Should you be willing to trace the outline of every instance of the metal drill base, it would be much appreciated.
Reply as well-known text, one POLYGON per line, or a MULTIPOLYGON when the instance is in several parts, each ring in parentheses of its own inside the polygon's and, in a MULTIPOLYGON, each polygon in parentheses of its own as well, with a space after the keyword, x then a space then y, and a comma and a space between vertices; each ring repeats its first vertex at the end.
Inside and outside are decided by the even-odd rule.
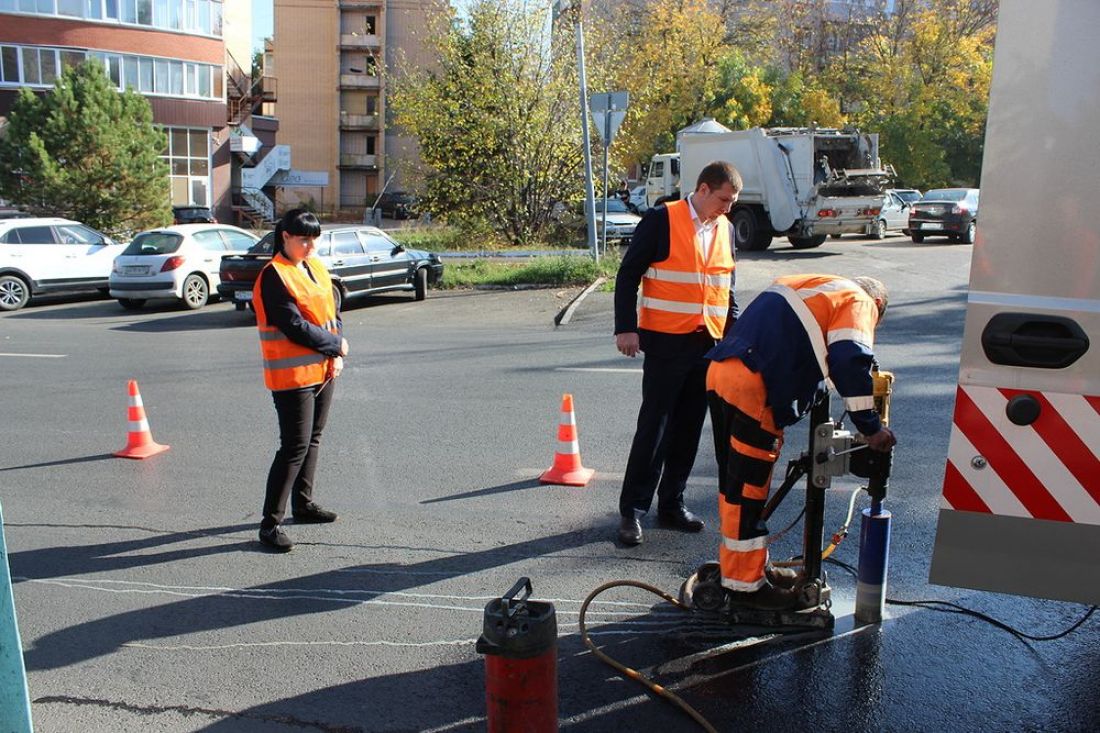
POLYGON ((684 605, 703 616, 737 627, 755 627, 768 630, 830 630, 834 628, 834 618, 829 609, 831 605, 831 588, 821 579, 812 579, 797 586, 798 600, 795 606, 803 610, 781 610, 761 609, 736 603, 733 596, 721 584, 720 572, 716 563, 706 563, 683 583, 680 590, 680 600, 684 605))

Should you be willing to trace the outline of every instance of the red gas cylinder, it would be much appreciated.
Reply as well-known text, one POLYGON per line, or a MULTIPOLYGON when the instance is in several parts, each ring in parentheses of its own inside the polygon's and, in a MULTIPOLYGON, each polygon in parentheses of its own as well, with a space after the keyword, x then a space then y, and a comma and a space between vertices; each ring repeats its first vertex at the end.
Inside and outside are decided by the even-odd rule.
POLYGON ((558 731, 557 703, 558 699, 556 645, 557 634, 555 609, 551 603, 528 600, 532 590, 530 579, 523 577, 503 597, 492 601, 485 607, 483 633, 475 645, 478 653, 485 655, 486 673, 487 729, 489 733, 552 733, 558 731), (524 596, 516 598, 522 589, 524 596))

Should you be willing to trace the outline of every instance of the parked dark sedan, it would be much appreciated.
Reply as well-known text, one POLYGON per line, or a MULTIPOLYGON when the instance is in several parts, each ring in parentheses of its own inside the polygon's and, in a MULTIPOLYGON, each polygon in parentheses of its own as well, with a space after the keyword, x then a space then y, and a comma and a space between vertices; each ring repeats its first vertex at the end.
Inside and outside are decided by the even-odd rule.
POLYGON ((913 243, 921 243, 926 236, 947 236, 951 241, 973 243, 975 238, 979 198, 979 189, 952 188, 950 189, 934 189, 925 193, 921 199, 910 207, 908 226, 913 243))
POLYGON ((216 219, 211 209, 207 207, 197 206, 182 206, 173 206, 173 224, 217 223, 216 219))
MULTIPOLYGON (((326 230, 316 240, 316 256, 325 264, 332 278, 337 310, 345 298, 388 291, 403 290, 412 291, 416 301, 425 300, 428 287, 441 281, 444 266, 437 254, 406 248, 377 228, 360 226, 326 230)), ((245 254, 222 257, 218 292, 222 298, 234 302, 239 310, 244 309, 252 299, 252 290, 259 272, 272 256, 273 233, 269 233, 245 254)))
POLYGON ((403 191, 384 192, 379 199, 377 207, 385 217, 396 219, 419 218, 419 212, 417 208, 418 200, 412 195, 403 191))

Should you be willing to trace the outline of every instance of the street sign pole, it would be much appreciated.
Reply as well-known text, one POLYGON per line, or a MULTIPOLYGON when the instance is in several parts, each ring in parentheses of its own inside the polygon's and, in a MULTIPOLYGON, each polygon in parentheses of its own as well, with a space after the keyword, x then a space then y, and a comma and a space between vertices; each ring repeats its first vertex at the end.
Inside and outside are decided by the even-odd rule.
POLYGON ((579 5, 574 9, 577 14, 575 26, 579 81, 582 124, 582 138, 585 166, 585 179, 587 234, 588 245, 594 259, 598 264, 599 256, 596 242, 594 188, 592 175, 590 134, 588 124, 588 98, 586 81, 582 13, 584 9, 579 5))
POLYGON ((603 251, 606 255, 607 243, 608 216, 607 205, 609 190, 609 148, 624 118, 628 104, 628 92, 608 92, 593 95, 591 102, 591 110, 596 123, 596 129, 602 139, 604 151, 603 168, 603 202, 602 209, 603 225, 601 238, 603 251))
POLYGON ((609 172, 608 167, 609 139, 608 128, 610 124, 610 114, 605 117, 603 136, 604 143, 603 148, 603 221, 601 240, 601 247, 605 257, 607 253, 607 238, 608 222, 607 217, 609 172))

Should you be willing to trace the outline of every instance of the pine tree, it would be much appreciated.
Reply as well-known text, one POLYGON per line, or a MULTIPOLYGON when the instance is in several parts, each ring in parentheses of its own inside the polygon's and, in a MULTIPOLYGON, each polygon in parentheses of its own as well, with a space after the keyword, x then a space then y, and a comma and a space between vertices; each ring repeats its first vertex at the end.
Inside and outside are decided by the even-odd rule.
POLYGON ((166 146, 165 133, 154 126, 149 102, 135 91, 117 92, 107 78, 101 62, 89 61, 60 75, 51 91, 38 95, 26 88, 21 89, 0 142, 0 195, 37 215, 66 217, 116 236, 125 236, 140 230, 171 223, 168 167, 160 157, 166 146))

